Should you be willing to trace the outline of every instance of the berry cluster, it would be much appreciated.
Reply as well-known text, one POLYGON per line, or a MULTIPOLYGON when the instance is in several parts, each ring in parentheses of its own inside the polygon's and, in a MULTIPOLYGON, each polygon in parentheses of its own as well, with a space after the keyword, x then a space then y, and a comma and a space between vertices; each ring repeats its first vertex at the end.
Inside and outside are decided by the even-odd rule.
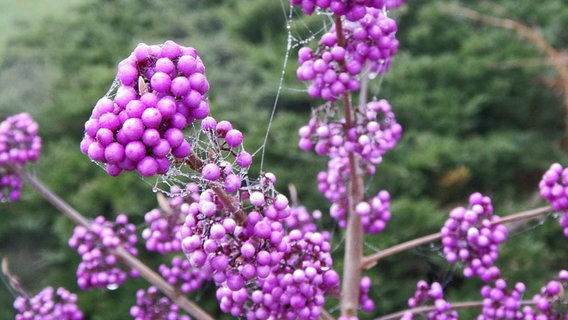
POLYGON ((350 0, 290 0, 291 4, 297 6, 301 6, 304 13, 310 15, 314 12, 316 8, 325 9, 330 9, 335 15, 342 16, 344 15, 349 21, 357 21, 364 17, 370 8, 391 10, 400 6, 404 3, 404 0, 360 0, 356 1, 350 0))
POLYGON ((31 117, 28 113, 21 113, 9 117, 0 123, 0 201, 15 201, 19 199, 22 187, 22 182, 20 177, 9 169, 8 165, 18 165, 23 166, 28 162, 35 162, 39 157, 41 149, 41 138, 37 135, 39 126, 31 117))
POLYGON ((207 137, 207 145, 202 148, 204 152, 202 158, 208 160, 202 160, 201 167, 196 169, 200 170, 201 177, 206 185, 222 187, 227 193, 233 193, 239 190, 248 168, 252 162, 252 155, 243 149, 243 136, 241 132, 233 127, 229 121, 223 120, 218 122, 212 117, 206 117, 201 123, 201 128, 207 137), (213 153, 214 157, 210 157, 213 153))
POLYGON ((162 254, 181 251, 181 240, 179 234, 179 230, 183 224, 187 215, 189 203, 197 201, 198 190, 198 186, 193 183, 186 185, 185 196, 182 196, 182 191, 178 186, 173 186, 170 192, 172 197, 165 201, 165 197, 158 198, 165 202, 160 209, 153 209, 145 214, 145 221, 149 226, 142 231, 142 237, 145 241, 146 248, 150 251, 156 251, 162 254))
MULTIPOLYGON (((126 250, 133 255, 137 255, 138 251, 135 247, 137 241, 135 225, 128 223, 128 217, 122 214, 117 216, 115 223, 110 222, 105 220, 104 216, 98 216, 91 224, 89 229, 80 225, 75 227, 73 235, 69 240, 69 246, 76 249, 83 259, 79 265, 76 274, 79 287, 84 290, 92 288, 115 288, 121 285, 126 279, 127 275, 118 265, 117 257, 110 251, 121 246, 126 250)), ((129 272, 131 277, 138 277, 137 271, 133 269, 129 272)))
POLYGON ((30 298, 21 296, 17 297, 13 305, 18 312, 18 313, 15 317, 16 320, 38 320, 36 319, 47 320, 63 319, 70 320, 79 320, 83 319, 83 313, 77 308, 77 298, 76 294, 73 294, 61 287, 55 290, 51 287, 47 287, 35 296, 30 298))
MULTIPOLYGON (((300 138, 299 144, 301 149, 307 151, 313 147, 317 154, 328 154, 331 158, 328 163, 328 171, 318 173, 318 189, 333 203, 329 213, 339 222, 340 227, 345 227, 348 204, 346 184, 350 175, 348 153, 357 154, 361 159, 360 164, 365 172, 372 175, 375 171, 375 165, 381 163, 383 154, 394 148, 402 133, 402 127, 397 123, 391 105, 385 100, 371 101, 362 108, 356 107, 355 125, 346 134, 343 125, 343 121, 330 121, 327 114, 329 110, 326 105, 315 111, 308 125, 303 127, 299 130, 300 138)), ((357 212, 361 217, 365 232, 375 234, 383 231, 390 219, 389 204, 390 197, 387 191, 381 191, 372 198, 357 204, 357 212)))
POLYGON ((131 55, 118 64, 117 80, 120 84, 113 99, 107 96, 100 99, 94 107, 91 117, 85 124, 85 135, 81 143, 81 151, 94 161, 105 163, 107 172, 113 176, 117 176, 124 170, 129 171, 136 170, 144 177, 166 173, 170 167, 170 155, 176 158, 184 158, 190 154, 191 148, 182 131, 196 119, 204 119, 209 113, 209 107, 205 96, 209 89, 209 85, 204 75, 204 67, 194 48, 181 46, 172 41, 166 41, 162 46, 139 44, 131 55))
POLYGON ((498 253, 499 245, 505 241, 508 231, 504 225, 495 223, 499 220, 499 216, 493 215, 493 209, 490 198, 479 193, 474 193, 469 198, 470 205, 468 209, 461 207, 453 209, 441 230, 443 250, 445 256, 448 262, 455 263, 458 261, 462 261, 466 263, 463 273, 465 277, 471 277, 477 274, 483 281, 488 282, 499 277, 500 271, 494 264, 498 257, 498 253))
POLYGON ((167 297, 162 295, 157 288, 152 286, 145 290, 141 289, 136 292, 136 305, 131 307, 130 313, 133 318, 137 320, 152 320, 157 319, 180 320, 190 320, 191 318, 187 315, 180 314, 180 308, 167 297))
POLYGON ((187 293, 200 288, 204 280, 209 280, 210 276, 203 270, 199 268, 193 268, 188 260, 179 256, 173 256, 171 263, 171 267, 164 264, 160 265, 158 269, 163 278, 167 280, 170 284, 178 287, 182 293, 187 293))
POLYGON ((507 290, 506 280, 500 279, 495 280, 494 287, 486 285, 481 289, 481 294, 483 298, 483 304, 481 313, 478 317, 477 320, 502 319, 526 319, 520 309, 522 296, 525 290, 525 285, 520 282, 516 283, 512 290, 507 290))
POLYGON ((563 211, 563 215, 560 217, 559 222, 563 230, 565 236, 568 237, 568 188, 567 184, 568 180, 568 168, 564 169, 560 164, 554 162, 544 174, 539 184, 541 196, 551 204, 553 210, 558 211, 563 211))
POLYGON ((547 285, 542 288, 540 294, 535 295, 532 299, 538 312, 529 306, 525 306, 523 309, 523 319, 528 320, 542 319, 553 320, 557 320, 566 319, 568 316, 568 301, 564 295, 564 291, 568 286, 568 270, 561 270, 558 275, 558 280, 552 280, 547 283, 547 285))
MULTIPOLYGON (((413 297, 408 300, 408 307, 414 308, 432 303, 435 309, 427 314, 427 319, 444 320, 458 319, 457 311, 451 309, 451 304, 444 299, 444 294, 442 286, 438 282, 434 282, 430 285, 425 281, 418 281, 415 293, 413 297)), ((401 319, 404 320, 412 320, 415 315, 411 312, 406 312, 401 319)))
MULTIPOLYGON (((310 319, 318 317, 324 301, 323 295, 338 285, 338 275, 331 268, 330 246, 325 235, 311 231, 307 228, 296 229, 287 233, 282 223, 295 211, 290 209, 287 198, 274 190, 275 178, 273 174, 265 173, 256 184, 251 183, 245 188, 227 189, 226 184, 219 184, 224 175, 229 176, 234 173, 224 170, 213 178, 208 177, 209 173, 204 170, 207 165, 202 165, 202 172, 205 183, 197 201, 189 204, 185 222, 180 231, 182 242, 182 249, 188 257, 192 267, 203 270, 210 275, 218 287, 217 294, 221 310, 236 316, 246 315, 247 319, 266 319, 270 317, 281 316, 292 319, 301 318, 310 319)), ((289 219, 299 227, 309 225, 309 221, 300 225, 299 217, 289 219)), ((210 134, 218 134, 216 130, 210 134)))
POLYGON ((328 155, 334 157, 345 156, 349 152, 358 154, 367 163, 375 165, 381 163, 383 155, 394 148, 402 133, 402 127, 397 122, 391 106, 385 99, 375 101, 371 101, 361 108, 355 107, 356 117, 355 122, 349 132, 345 133, 343 121, 334 121, 327 118, 327 106, 322 109, 317 109, 313 112, 312 117, 307 125, 299 129, 300 140, 299 145, 302 150, 307 151, 314 148, 315 152, 321 155, 328 155))
POLYGON ((397 26, 395 21, 387 17, 380 9, 370 8, 364 8, 364 15, 353 22, 344 22, 342 30, 342 36, 345 40, 345 44, 338 42, 335 26, 327 33, 323 35, 315 52, 310 47, 304 47, 300 49, 298 54, 300 66, 297 70, 298 80, 311 82, 308 88, 308 94, 314 98, 321 98, 328 101, 334 101, 348 91, 357 91, 360 87, 360 83, 356 76, 360 74, 365 67, 370 74, 383 73, 388 70, 391 64, 391 57, 397 53, 399 43, 395 36, 397 26))
MULTIPOLYGON (((311 213, 303 206, 290 206, 290 216, 283 221, 285 227, 289 230, 298 229, 303 233, 310 232, 316 232, 318 229, 314 221, 321 219, 322 213, 321 211, 317 210, 311 213)), ((322 231, 322 235, 324 235, 327 242, 330 238, 330 235, 328 231, 322 231)))

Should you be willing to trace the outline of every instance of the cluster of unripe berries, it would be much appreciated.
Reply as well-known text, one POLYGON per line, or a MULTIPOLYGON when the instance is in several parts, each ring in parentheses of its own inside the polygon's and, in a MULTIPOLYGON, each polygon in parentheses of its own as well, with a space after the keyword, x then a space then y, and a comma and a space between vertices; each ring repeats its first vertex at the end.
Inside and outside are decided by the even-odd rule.
POLYGON ((469 277, 476 275, 486 282, 497 279, 500 274, 500 270, 494 264, 498 257, 498 253, 499 245, 505 241, 508 233, 507 228, 502 224, 497 223, 500 218, 493 214, 493 209, 490 198, 479 193, 474 193, 469 198, 469 208, 459 207, 452 210, 449 218, 441 229, 443 252, 448 262, 453 263, 460 261, 465 262, 466 265, 463 271, 464 276, 469 277))
POLYGON ((22 182, 20 177, 10 169, 10 165, 24 166, 28 162, 33 162, 39 159, 42 144, 41 139, 38 135, 39 126, 31 117, 28 113, 21 113, 9 117, 0 123, 0 202, 7 201, 15 201, 19 199, 22 187, 22 182))
POLYGON ((369 10, 369 8, 384 9, 388 10, 396 8, 400 6, 404 3, 404 0, 290 0, 291 4, 297 6, 301 6, 303 13, 310 15, 317 9, 323 10, 328 9, 338 16, 344 16, 351 21, 357 21, 364 17, 369 10))
POLYGON ((568 184, 567 186, 568 178, 568 169, 563 168, 561 164, 555 163, 550 166, 550 167, 544 174, 539 184, 540 192, 541 196, 550 203, 553 210, 562 212, 562 216, 560 217, 559 222, 563 230, 565 236, 568 237, 568 184))
POLYGON ((388 17, 379 9, 363 7, 365 14, 352 22, 346 21, 343 25, 341 36, 345 43, 337 38, 335 26, 320 39, 318 49, 315 51, 308 47, 304 47, 299 50, 298 57, 300 65, 297 71, 298 80, 310 82, 307 93, 314 98, 321 98, 328 101, 336 101, 346 92, 359 90, 360 82, 357 76, 364 72, 371 74, 383 73, 388 70, 391 64, 391 57, 397 53, 399 44, 395 36, 397 28, 396 22, 388 17))
POLYGON ((181 46, 172 41, 166 41, 162 46, 139 44, 130 56, 119 63, 117 77, 119 85, 113 98, 107 96, 100 99, 96 104, 90 118, 85 124, 85 135, 81 143, 81 151, 92 160, 106 164, 106 171, 113 176, 117 176, 123 171, 137 171, 143 176, 151 176, 157 174, 165 174, 170 168, 172 158, 184 158, 190 154, 191 148, 182 131, 196 119, 203 119, 209 115, 209 107, 205 96, 209 89, 209 85, 204 75, 204 67, 194 48, 181 46))
MULTIPOLYGON (((451 304, 444 299, 444 295, 443 288, 440 283, 434 282, 430 285, 425 281, 419 281, 417 284, 415 293, 408 301, 408 306, 411 308, 433 304, 434 310, 428 312, 427 319, 446 320, 458 319, 457 311, 451 309, 451 304)), ((414 319, 414 314, 411 312, 405 312, 401 318, 401 320, 410 320, 414 319)))
POLYGON ((155 287, 151 286, 147 290, 141 289, 136 292, 136 305, 131 307, 130 313, 133 318, 137 320, 153 320, 157 319, 180 320, 188 320, 192 319, 188 315, 180 314, 180 308, 167 297, 162 295, 162 293, 155 287))
MULTIPOLYGON (((117 216, 115 223, 106 220, 103 216, 99 216, 93 220, 88 228, 80 225, 75 227, 73 235, 69 240, 69 246, 76 249, 81 256, 82 260, 78 267, 76 274, 79 287, 84 290, 92 288, 115 288, 119 286, 126 280, 127 276, 126 272, 120 266, 116 256, 111 251, 121 246, 132 255, 137 255, 138 251, 135 245, 137 241, 136 228, 133 224, 128 223, 128 217, 122 214, 117 216)), ((138 272, 134 268, 129 272, 131 277, 138 277, 138 272)))
POLYGON ((13 305, 18 312, 15 317, 16 320, 56 320, 60 319, 73 320, 83 320, 83 313, 77 308, 77 295, 73 294, 61 287, 56 290, 51 287, 46 287, 36 295, 31 297, 18 296, 13 305))

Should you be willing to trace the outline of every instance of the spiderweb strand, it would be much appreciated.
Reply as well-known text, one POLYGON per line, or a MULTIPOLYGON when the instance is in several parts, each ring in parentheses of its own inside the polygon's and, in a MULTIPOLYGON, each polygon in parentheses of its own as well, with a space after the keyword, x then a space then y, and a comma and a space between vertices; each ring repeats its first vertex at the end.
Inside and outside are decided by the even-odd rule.
POLYGON ((292 44, 291 24, 293 8, 290 3, 289 9, 289 13, 287 15, 285 10, 284 0, 281 0, 281 4, 283 12, 286 18, 287 39, 286 52, 283 61, 282 71, 280 76, 278 88, 273 105, 270 116, 265 135, 261 149, 260 172, 263 172, 263 168, 265 155, 265 151, 268 138, 271 128, 276 109, 282 89, 284 78, 292 44))

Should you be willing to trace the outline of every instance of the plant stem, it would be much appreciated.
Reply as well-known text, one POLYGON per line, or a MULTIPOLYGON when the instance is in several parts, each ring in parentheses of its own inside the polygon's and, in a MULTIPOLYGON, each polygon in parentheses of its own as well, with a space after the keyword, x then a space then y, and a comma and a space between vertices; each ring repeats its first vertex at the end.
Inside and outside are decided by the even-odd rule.
MULTIPOLYGON (((177 305, 189 314, 196 319, 205 320, 213 320, 213 318, 196 304, 185 297, 182 293, 172 286, 159 275, 138 259, 125 250, 122 246, 109 251, 120 259, 125 265, 138 271, 141 276, 167 296, 177 305)), ((18 166, 9 167, 13 170, 28 183, 43 197, 61 212, 75 223, 90 229, 91 224, 89 220, 82 215, 63 200, 51 191, 37 179, 18 166)))
MULTIPOLYGON (((375 320, 391 320, 400 319, 405 313, 410 312, 413 314, 427 313, 436 309, 435 306, 422 306, 418 307, 409 309, 394 313, 374 319, 375 320)), ((478 308, 483 306, 483 301, 471 301, 467 302, 451 303, 451 310, 461 309, 474 308, 478 308)), ((534 305, 535 303, 529 300, 523 300, 520 305, 534 305)))
MULTIPOLYGON (((343 276, 341 295, 341 315, 345 317, 356 317, 357 315, 359 300, 359 285, 361 278, 361 262, 363 251, 363 230, 361 220, 359 216, 355 211, 355 205, 363 200, 364 185, 361 171, 359 167, 359 160, 351 151, 348 156, 349 162, 348 209, 346 231, 343 276)), ((345 93, 342 97, 345 121, 344 132, 347 137, 350 130, 353 126, 353 112, 349 93, 345 93)), ((343 36, 341 17, 334 16, 338 46, 344 46, 345 40, 343 36)))
MULTIPOLYGON (((361 265, 362 269, 369 269, 376 265, 377 262, 385 258, 410 249, 439 240, 441 237, 441 233, 435 233, 408 241, 388 248, 377 253, 367 256, 362 259, 361 265)), ((502 224, 509 223, 537 218, 553 210, 550 206, 546 206, 530 210, 516 213, 505 216, 493 222, 493 224, 502 224)))

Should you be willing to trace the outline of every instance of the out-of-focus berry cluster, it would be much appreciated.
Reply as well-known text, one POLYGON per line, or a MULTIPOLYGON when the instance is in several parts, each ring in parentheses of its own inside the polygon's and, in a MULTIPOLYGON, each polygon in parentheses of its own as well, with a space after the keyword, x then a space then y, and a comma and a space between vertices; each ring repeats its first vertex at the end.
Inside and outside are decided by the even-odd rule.
MULTIPOLYGON (((419 281, 417 284, 414 296, 408 300, 408 307, 414 308, 431 304, 434 306, 434 310, 430 311, 426 314, 426 319, 443 320, 447 320, 458 319, 457 311, 451 309, 451 304, 444 299, 444 295, 443 288, 440 283, 434 282, 430 285, 425 281, 419 281)), ((414 314, 411 312, 407 312, 402 316, 401 320, 410 320, 414 319, 414 314)))
POLYGON ((493 209, 490 198, 479 193, 474 193, 469 198, 469 208, 459 207, 452 210, 449 218, 445 223, 441 230, 443 250, 445 256, 448 262, 453 263, 460 261, 465 262, 466 265, 463 271, 464 276, 469 277, 476 275, 486 282, 497 279, 500 275, 498 267, 494 264, 498 257, 498 253, 499 245, 505 241, 508 233, 507 229, 504 225, 495 223, 501 218, 493 214, 493 209))
POLYGON ((136 305, 131 307, 130 313, 133 318, 137 320, 153 320, 157 319, 180 320, 190 320, 191 318, 187 315, 181 314, 180 308, 167 297, 162 295, 157 288, 150 286, 147 290, 141 289, 136 292, 136 305))
MULTIPOLYGON (((127 276, 126 272, 120 267, 116 256, 110 251, 121 246, 132 255, 137 255, 138 251, 135 247, 137 241, 136 232, 136 227, 132 224, 128 223, 128 218, 124 215, 119 215, 114 223, 105 220, 104 216, 98 216, 91 224, 89 229, 80 225, 75 227, 73 235, 69 240, 69 246, 76 249, 81 256, 82 260, 78 267, 76 274, 79 287, 84 290, 92 288, 115 288, 119 286, 126 280, 127 276)), ((129 271, 131 277, 138 277, 138 271, 133 269, 129 271)))
POLYGON ((206 97, 210 85, 204 75, 204 66, 195 49, 181 46, 172 41, 166 41, 162 46, 139 44, 130 56, 119 63, 117 77, 119 85, 114 97, 107 96, 100 99, 94 107, 91 117, 85 124, 85 135, 81 143, 81 151, 92 160, 106 164, 106 171, 113 176, 117 176, 124 170, 129 171, 136 170, 143 176, 168 173, 172 158, 184 158, 190 154, 191 148, 182 131, 196 119, 203 119, 210 113, 206 97))
POLYGON ((388 70, 391 64, 391 57, 397 53, 399 43, 395 36, 397 26, 395 21, 387 17, 381 10, 373 8, 365 8, 365 13, 361 18, 343 23, 342 28, 344 44, 337 39, 336 26, 332 27, 328 33, 324 34, 319 42, 319 47, 315 51, 308 47, 301 48, 298 54, 300 66, 297 70, 298 80, 310 82, 307 93, 314 98, 321 98, 328 101, 336 101, 346 92, 359 90, 360 82, 357 76, 364 72, 366 76, 374 74, 383 73, 388 70))
POLYGON ((544 174, 539 184, 541 196, 550 203, 554 211, 561 211, 563 215, 559 218, 559 222, 563 230, 564 235, 568 238, 568 188, 567 184, 568 180, 568 169, 564 169, 560 164, 554 162, 544 174))
POLYGON ((70 320, 79 320, 83 319, 83 312, 77 308, 77 295, 73 294, 61 287, 55 290, 51 287, 46 287, 35 296, 31 297, 18 296, 13 305, 17 312, 15 320, 57 320, 61 319, 70 320))
POLYGON ((28 113, 21 113, 9 117, 0 123, 0 202, 5 201, 17 201, 20 197, 22 186, 22 181, 20 177, 10 169, 11 165, 23 166, 28 162, 35 162, 39 158, 42 145, 41 138, 37 135, 39 126, 31 117, 28 113))

